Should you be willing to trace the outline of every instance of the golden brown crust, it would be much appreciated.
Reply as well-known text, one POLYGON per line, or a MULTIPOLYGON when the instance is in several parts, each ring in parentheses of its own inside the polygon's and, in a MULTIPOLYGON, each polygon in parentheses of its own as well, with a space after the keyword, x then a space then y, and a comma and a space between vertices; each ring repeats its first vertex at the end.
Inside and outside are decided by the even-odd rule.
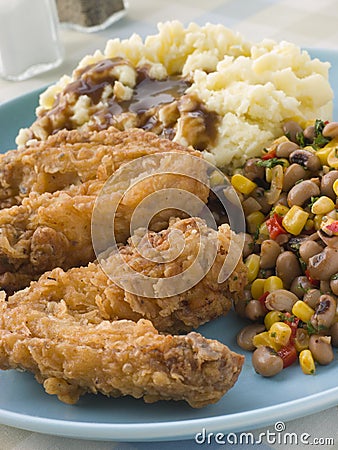
MULTIPOLYGON (((58 268, 46 273, 36 282, 32 283, 30 287, 13 295, 8 301, 13 305, 25 304, 38 305, 42 308, 47 308, 49 304, 62 302, 64 310, 77 321, 85 319, 91 323, 96 324, 104 320, 128 319, 136 321, 141 318, 149 319, 160 332, 175 332, 188 331, 228 312, 231 307, 232 299, 241 295, 247 282, 246 268, 241 259, 228 279, 222 283, 218 283, 218 277, 227 255, 231 238, 236 239, 227 225, 221 226, 218 232, 208 229, 201 219, 192 218, 181 220, 173 220, 167 230, 158 233, 152 232, 148 233, 157 250, 167 248, 169 244, 168 237, 172 230, 182 230, 187 248, 171 263, 160 264, 149 261, 138 254, 138 250, 130 243, 119 250, 127 262, 140 274, 155 277, 160 281, 180 273, 190 265, 203 234, 207 240, 211 232, 218 240, 218 251, 214 262, 210 270, 197 284, 185 291, 173 296, 161 298, 151 298, 141 297, 126 291, 114 284, 98 264, 91 263, 87 267, 73 268, 66 272, 58 268)), ((123 273, 117 254, 112 254, 107 261, 106 269, 116 266, 123 273)))
POLYGON ((155 134, 146 132, 140 129, 131 129, 126 132, 119 131, 113 127, 109 129, 97 132, 86 132, 62 130, 42 142, 32 141, 29 146, 7 152, 0 159, 0 208, 9 207, 19 203, 32 192, 42 193, 59 191, 95 179, 105 180, 123 164, 146 155, 169 152, 175 152, 188 153, 199 158, 201 153, 165 139, 159 139, 155 134))
POLYGON ((206 339, 196 332, 184 336, 160 335, 150 322, 142 319, 136 323, 124 320, 112 322, 103 321, 99 324, 88 324, 84 319, 81 324, 65 314, 61 305, 51 305, 48 312, 39 310, 38 305, 20 304, 14 306, 3 301, 1 305, 2 312, 0 323, 0 368, 5 370, 11 368, 28 370, 34 373, 37 380, 42 383, 48 393, 57 395, 61 401, 74 404, 83 393, 101 393, 113 397, 129 395, 139 398, 143 397, 146 402, 153 402, 159 400, 184 400, 194 407, 201 407, 219 400, 227 390, 231 388, 238 378, 243 362, 243 357, 230 351, 226 346, 216 341, 206 339))
MULTIPOLYGON (((159 164, 170 162, 174 155, 192 155, 196 161, 202 160, 199 153, 141 130, 132 130, 121 132, 112 128, 101 132, 83 133, 76 131, 62 131, 50 137, 46 142, 34 143, 31 147, 6 154, 0 162, 0 168, 3 172, 3 180, 0 189, 0 197, 2 205, 19 203, 9 208, 0 209, 0 279, 1 287, 9 292, 25 287, 28 281, 36 279, 45 271, 59 266, 66 270, 71 267, 87 264, 95 259, 91 233, 91 220, 95 202, 101 189, 112 173, 125 164, 147 155, 160 154, 159 164)), ((117 242, 124 242, 129 236, 129 222, 134 210, 141 201, 156 190, 177 187, 194 194, 204 202, 207 201, 209 190, 207 186, 187 176, 166 173, 147 178, 142 183, 142 190, 139 185, 131 189, 117 211, 115 232, 117 242)), ((122 194, 129 186, 131 180, 126 176, 116 195, 122 194)), ((176 165, 184 170, 186 163, 184 159, 174 158, 176 165)), ((166 226, 168 218, 165 214, 158 218, 158 225, 166 226)), ((143 173, 147 175, 147 167, 143 173)))

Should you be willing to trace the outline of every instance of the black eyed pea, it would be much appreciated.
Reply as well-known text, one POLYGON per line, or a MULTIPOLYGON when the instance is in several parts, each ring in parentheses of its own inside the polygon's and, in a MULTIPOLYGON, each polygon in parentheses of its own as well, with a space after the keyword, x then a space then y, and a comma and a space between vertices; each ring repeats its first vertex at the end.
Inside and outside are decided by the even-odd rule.
POLYGON ((296 255, 290 251, 285 251, 278 256, 276 262, 276 275, 282 279, 284 287, 287 289, 289 289, 294 278, 302 274, 301 268, 298 259, 296 255))
POLYGON ((257 179, 263 180, 265 173, 264 167, 257 165, 257 162, 261 161, 260 158, 252 158, 248 159, 243 168, 243 174, 248 178, 253 181, 257 179))
POLYGON ((263 269, 267 269, 275 267, 276 262, 277 258, 281 252, 281 247, 275 241, 271 239, 268 239, 263 241, 261 245, 260 260, 260 267, 263 269))
POLYGON ((304 131, 303 130, 302 127, 295 121, 291 120, 284 123, 282 128, 284 133, 289 139, 291 141, 298 144, 297 136, 304 131))
POLYGON ((276 149, 276 156, 279 158, 288 158, 290 154, 294 151, 300 147, 295 143, 290 141, 284 141, 279 144, 276 149))
POLYGON ((315 127, 314 125, 310 125, 305 128, 303 133, 305 138, 309 141, 312 142, 315 137, 315 127))
POLYGON ((320 190, 318 186, 314 181, 309 180, 305 180, 298 183, 291 188, 288 194, 287 199, 289 207, 296 205, 301 206, 307 201, 311 199, 311 197, 318 197, 320 194, 320 190))
POLYGON ((319 303, 319 300, 322 294, 320 290, 321 289, 315 289, 313 288, 304 293, 303 300, 305 303, 313 309, 315 310, 317 307, 319 303))
POLYGON ((337 305, 335 299, 331 295, 323 294, 320 298, 315 313, 311 319, 311 323, 318 329, 326 329, 330 328, 333 323, 335 318, 336 310, 337 305))
POLYGON ((304 294, 313 287, 312 285, 306 276, 302 276, 295 277, 291 284, 290 289, 290 291, 296 295, 299 299, 303 299, 304 294))
POLYGON ((289 159, 291 163, 296 163, 301 165, 310 171, 316 173, 322 168, 322 165, 320 160, 316 154, 310 151, 303 149, 299 149, 297 150, 296 150, 290 154, 289 159))
POLYGON ((330 288, 334 294, 338 296, 338 274, 334 274, 334 275, 335 276, 331 277, 330 284, 330 288))
POLYGON ((253 351, 255 348, 252 341, 254 336, 266 330, 264 325, 259 323, 254 323, 256 324, 252 324, 248 325, 242 329, 240 331, 237 335, 237 344, 243 349, 249 351, 253 351))
POLYGON ((309 274, 313 279, 318 280, 324 280, 322 281, 330 280, 331 276, 338 272, 338 249, 326 247, 323 251, 315 255, 309 259, 308 264, 308 268, 309 274))
POLYGON ((331 294, 330 284, 329 280, 321 280, 320 283, 319 288, 322 294, 331 294))
POLYGON ((246 315, 245 311, 247 304, 251 299, 252 298, 250 290, 245 289, 241 297, 237 297, 234 302, 234 306, 235 312, 241 317, 246 319, 246 315))
POLYGON ((290 234, 286 233, 282 233, 277 236, 275 240, 278 245, 282 246, 286 244, 287 244, 290 238, 290 234))
POLYGON ((329 123, 325 125, 322 131, 323 136, 326 137, 334 138, 338 136, 338 122, 329 122, 329 123))
POLYGON ((329 333, 331 337, 331 342, 332 346, 337 348, 338 346, 338 322, 335 322, 331 327, 329 331, 329 333))
POLYGON ((297 296, 293 293, 285 289, 278 289, 268 294, 265 301, 265 305, 268 310, 275 310, 285 312, 292 312, 292 308, 295 303, 299 300, 297 296))
POLYGON ((336 199, 336 195, 333 189, 333 185, 334 183, 338 178, 338 170, 332 170, 325 174, 321 179, 321 187, 320 185, 321 194, 330 198, 334 201, 336 199))
POLYGON ((314 334, 310 336, 309 343, 309 348, 312 354, 314 359, 321 365, 327 365, 331 363, 334 359, 334 355, 331 343, 331 336, 323 336, 314 334))
POLYGON ((319 253, 323 250, 323 248, 318 242, 311 240, 306 240, 301 243, 301 244, 299 248, 299 253, 301 257, 304 261, 307 264, 310 258, 315 255, 319 253))
POLYGON ((252 364, 256 372, 261 375, 265 377, 271 377, 276 375, 283 370, 283 361, 281 357, 271 348, 266 346, 259 346, 254 352, 252 356, 252 364))
POLYGON ((283 191, 288 192, 289 192, 292 187, 300 180, 303 180, 309 177, 309 171, 305 170, 301 165, 295 163, 287 167, 284 173, 283 184, 283 191))
POLYGON ((266 214, 270 212, 271 206, 267 201, 265 194, 264 196, 265 191, 263 188, 259 187, 258 187, 254 189, 250 195, 260 204, 261 208, 261 212, 264 214, 266 214))
POLYGON ((245 308, 245 314, 247 318, 253 321, 257 321, 265 316, 266 311, 265 310, 262 304, 259 300, 250 300, 247 304, 245 308))

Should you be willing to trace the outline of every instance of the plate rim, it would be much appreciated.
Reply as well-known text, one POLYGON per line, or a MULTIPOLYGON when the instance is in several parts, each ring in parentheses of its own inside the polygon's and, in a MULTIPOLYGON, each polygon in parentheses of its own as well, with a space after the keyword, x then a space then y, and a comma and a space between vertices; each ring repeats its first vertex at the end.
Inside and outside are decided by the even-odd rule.
MULTIPOLYGON (((307 416, 329 408, 338 405, 338 386, 303 397, 269 406, 240 412, 209 417, 158 422, 118 423, 89 422, 47 418, 35 416, 0 408, 0 423, 6 425, 43 434, 73 438, 83 438, 88 440, 109 441, 117 440, 121 442, 155 442, 170 440, 174 441, 193 439, 195 435, 205 429, 209 432, 221 432, 225 434, 231 432, 244 432, 245 430, 259 428, 270 425, 281 418, 283 410, 287 409, 287 414, 284 410, 285 421, 307 416)), ((301 49, 309 52, 312 58, 318 58, 323 61, 332 62, 327 57, 336 58, 338 63, 338 50, 320 47, 301 47, 301 49)), ((50 84, 50 83, 0 103, 0 109, 13 106, 14 103, 24 101, 29 98, 38 97, 50 84)))
POLYGON ((251 429, 260 428, 270 425, 277 421, 281 421, 281 407, 289 407, 285 422, 301 417, 305 417, 337 405, 338 401, 338 386, 299 399, 257 409, 242 412, 211 417, 152 423, 90 423, 90 422, 43 418, 0 409, 0 420, 4 419, 3 424, 26 430, 52 435, 73 438, 84 438, 89 440, 108 441, 117 440, 121 442, 157 442, 169 440, 175 441, 192 439, 204 429, 208 432, 236 433, 251 429), (304 408, 308 406, 312 407, 304 413, 304 408), (130 433, 127 437, 126 432, 130 433))

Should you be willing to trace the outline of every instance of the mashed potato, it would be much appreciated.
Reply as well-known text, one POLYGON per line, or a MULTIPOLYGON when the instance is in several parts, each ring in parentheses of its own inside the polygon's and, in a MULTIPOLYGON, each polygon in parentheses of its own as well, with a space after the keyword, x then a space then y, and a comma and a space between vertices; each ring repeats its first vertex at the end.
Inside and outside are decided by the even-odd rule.
POLYGON ((267 40, 257 43, 248 42, 239 34, 221 25, 208 24, 202 27, 192 23, 186 28, 180 23, 175 21, 158 25, 159 33, 143 40, 136 34, 125 40, 109 40, 103 53, 99 51, 83 59, 71 77, 65 76, 41 95, 36 122, 28 129, 21 131, 17 139, 18 144, 25 144, 30 138, 42 139, 59 128, 91 128, 108 126, 112 124, 122 129, 132 126, 139 126, 169 137, 181 143, 197 147, 220 168, 240 166, 247 158, 258 155, 262 148, 281 134, 283 121, 296 118, 301 121, 317 118, 331 120, 333 93, 328 80, 329 63, 310 58, 309 54, 292 43, 267 40), (138 75, 140 68, 146 68, 149 79, 164 80, 181 78, 190 81, 169 101, 160 102, 153 109, 148 104, 150 112, 141 123, 136 112, 112 110, 112 102, 119 102, 124 105, 132 101, 138 86, 138 75), (88 67, 94 67, 91 82, 103 83, 98 69, 100 62, 120 57, 121 63, 109 68, 110 83, 105 83, 100 93, 100 98, 94 100, 85 90, 74 93, 74 89, 70 89, 77 80, 88 81, 88 67), (110 121, 103 123, 101 117, 107 117, 107 111, 111 113, 110 121), (213 125, 216 131, 212 137, 207 132, 213 125))

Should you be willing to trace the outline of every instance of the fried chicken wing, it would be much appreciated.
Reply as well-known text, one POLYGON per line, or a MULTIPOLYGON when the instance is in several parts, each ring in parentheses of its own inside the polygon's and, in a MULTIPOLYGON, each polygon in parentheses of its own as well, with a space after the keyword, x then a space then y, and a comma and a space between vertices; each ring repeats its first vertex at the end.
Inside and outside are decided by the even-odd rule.
POLYGON ((149 319, 159 331, 176 333, 193 329, 210 320, 227 313, 231 306, 231 300, 240 297, 247 282, 246 267, 240 258, 229 278, 223 282, 218 283, 218 277, 229 253, 230 240, 234 240, 234 251, 237 256, 241 254, 234 235, 227 225, 222 225, 217 232, 207 227, 201 219, 191 218, 180 220, 172 220, 168 228, 158 233, 148 232, 149 241, 153 243, 153 249, 165 251, 170 244, 171 233, 179 230, 183 235, 185 243, 184 251, 170 262, 156 263, 146 258, 140 245, 136 245, 135 236, 129 239, 129 244, 119 248, 119 254, 115 251, 103 262, 104 272, 98 263, 92 263, 85 267, 71 269, 66 272, 59 268, 44 274, 37 282, 33 282, 29 288, 15 293, 9 300, 10 304, 24 305, 28 307, 47 309, 50 304, 62 305, 63 311, 77 322, 86 319, 87 323, 97 324, 104 320, 128 319, 136 321, 142 318, 149 319), (173 283, 170 279, 173 275, 182 273, 191 265, 199 247, 205 246, 203 257, 210 255, 212 248, 212 239, 216 239, 217 251, 215 258, 205 276, 193 286, 184 291, 172 296, 156 298, 155 292, 151 297, 136 295, 113 282, 107 274, 114 268, 123 275, 119 255, 135 270, 142 275, 154 277, 160 287, 166 279, 173 283))
POLYGON ((235 383, 240 373, 244 358, 230 350, 218 341, 206 339, 197 333, 193 332, 185 336, 160 335, 149 321, 142 319, 137 322, 124 320, 118 321, 103 321, 98 324, 91 324, 84 320, 78 323, 64 313, 61 304, 52 303, 41 309, 38 305, 23 303, 14 304, 3 300, 0 304, 0 368, 27 370, 34 374, 38 382, 42 383, 47 393, 57 395, 61 401, 72 404, 77 402, 80 396, 86 393, 99 393, 113 397, 130 395, 136 398, 142 398, 147 402, 154 402, 158 400, 185 400, 193 407, 201 407, 218 401, 235 383))
MULTIPOLYGON (((91 236, 91 219, 95 203, 101 190, 109 178, 115 171, 124 167, 129 168, 121 172, 119 183, 113 184, 109 192, 109 204, 121 201, 116 211, 115 236, 117 242, 125 242, 130 235, 130 223, 134 210, 143 199, 156 191, 174 187, 193 194, 204 203, 208 200, 209 187, 200 181, 201 163, 202 159, 199 153, 141 130, 122 132, 111 129, 97 133, 61 132, 33 148, 16 152, 12 160, 12 169, 8 169, 8 176, 2 184, 7 186, 0 196, 4 202, 17 201, 21 204, 0 210, 0 286, 10 292, 28 285, 29 281, 38 278, 44 271, 59 267, 66 269, 75 266, 84 265, 95 259, 91 236), (141 178, 140 183, 133 184, 136 175, 127 163, 137 161, 137 176, 141 178), (45 189, 53 190, 60 189, 54 192, 38 192, 45 189), (18 196, 18 192, 25 192, 26 197, 18 196), (177 173, 167 173, 169 167, 177 173), (155 162, 149 156, 157 155, 155 162), (149 157, 144 164, 143 156, 149 157), (189 156, 189 165, 185 158, 189 156), (8 194, 5 199, 4 192, 8 194)), ((175 211, 170 209, 158 215, 152 226, 165 227, 170 216, 175 211)), ((3 159, 1 164, 6 165, 3 159)))

